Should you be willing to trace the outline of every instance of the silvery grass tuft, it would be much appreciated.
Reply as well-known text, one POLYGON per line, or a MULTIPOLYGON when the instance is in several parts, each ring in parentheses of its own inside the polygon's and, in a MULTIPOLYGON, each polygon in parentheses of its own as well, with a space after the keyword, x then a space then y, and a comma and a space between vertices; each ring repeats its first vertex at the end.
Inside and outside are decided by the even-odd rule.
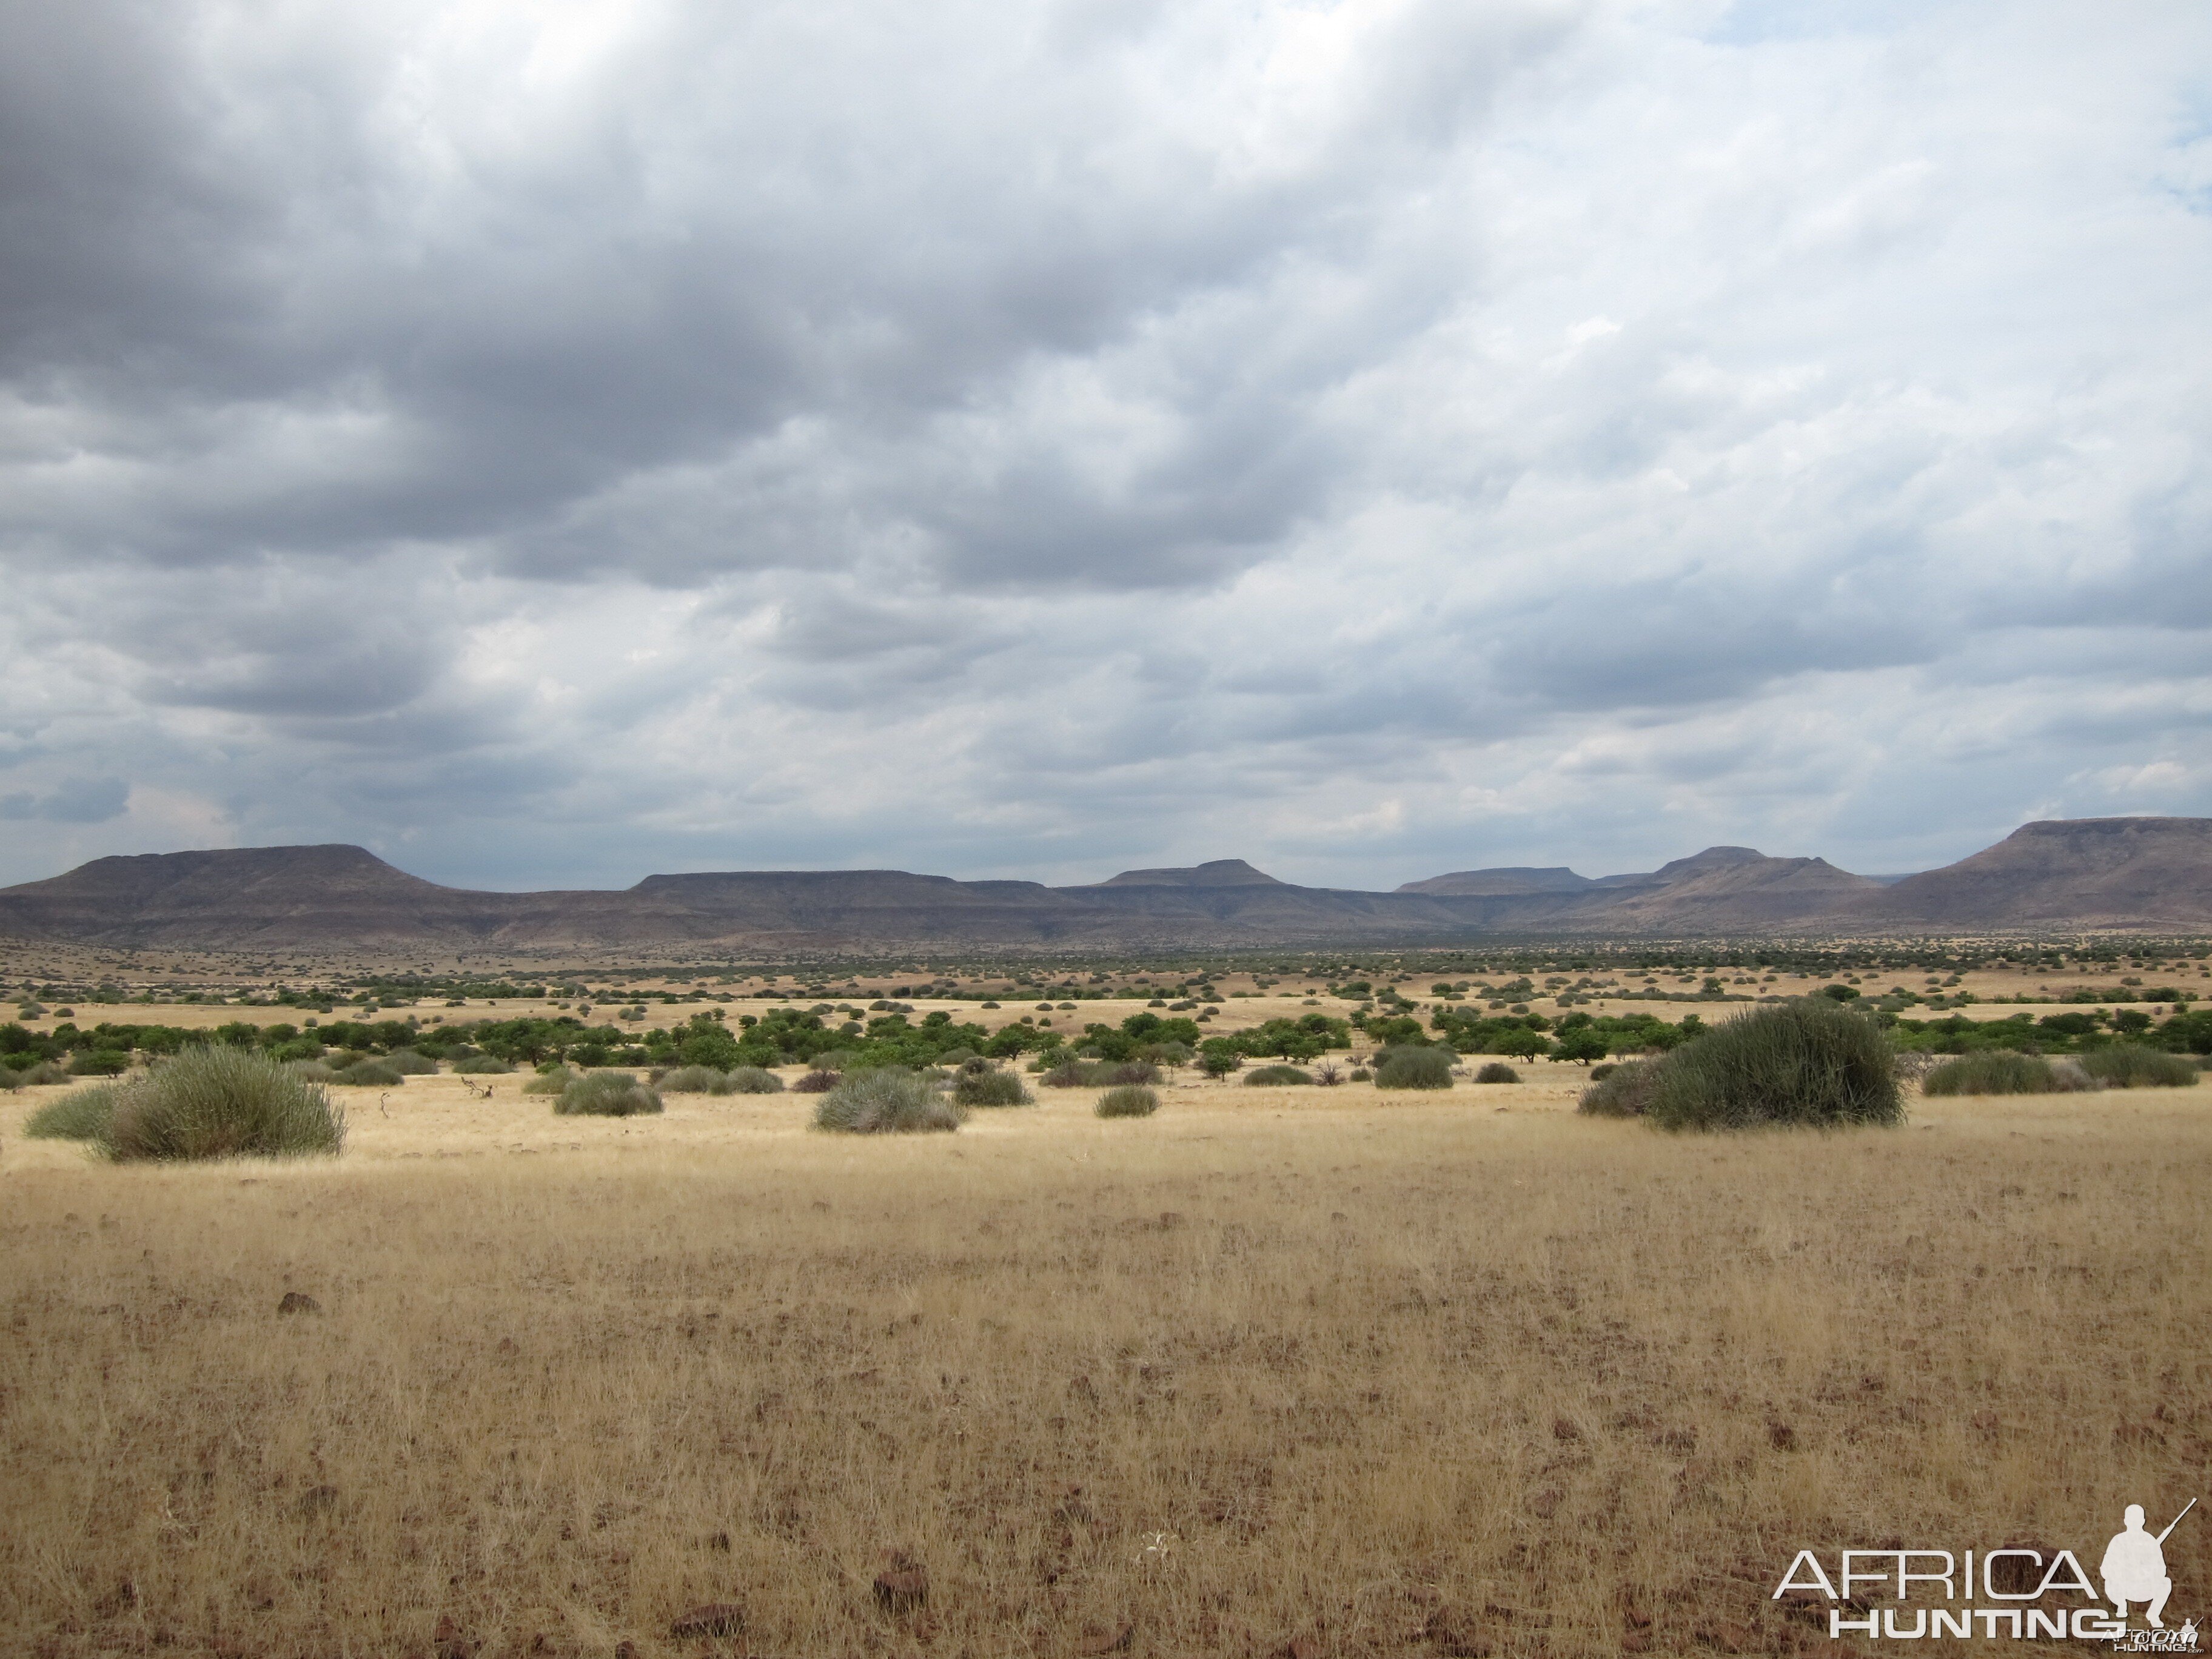
POLYGON ((183 1050, 118 1088, 106 1135, 97 1144, 116 1162, 202 1160, 245 1156, 336 1155, 343 1148, 347 1119, 324 1085, 258 1052, 222 1045, 183 1050))
POLYGON ((914 1073, 897 1066, 848 1073, 823 1096, 814 1114, 815 1127, 829 1131, 860 1133, 932 1132, 957 1130, 964 1118, 962 1109, 914 1073))

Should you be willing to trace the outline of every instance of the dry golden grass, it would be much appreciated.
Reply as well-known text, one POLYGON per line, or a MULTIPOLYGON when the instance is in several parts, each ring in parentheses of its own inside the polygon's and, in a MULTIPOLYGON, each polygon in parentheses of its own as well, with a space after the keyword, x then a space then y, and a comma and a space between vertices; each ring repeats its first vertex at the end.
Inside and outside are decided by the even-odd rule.
MULTIPOLYGON (((2206 1224, 2212 1089, 1923 1104, 1905 1131, 1681 1139, 1568 1115, 1573 1073, 1534 1066, 1542 1081, 1406 1100, 1366 1089, 1175 1088, 1152 1120, 1099 1123, 1086 1090, 975 1117, 960 1134, 854 1142, 805 1133, 806 1097, 677 1097, 652 1121, 560 1121, 506 1079, 487 1104, 447 1078, 347 1094, 356 1133, 339 1163, 113 1170, 17 1133, 41 1090, 0 1102, 0 1648, 30 1654, 435 1655, 440 1623, 490 1659, 512 1654, 1021 1655, 1096 1651, 1127 1624, 1132 1654, 1393 1653, 1612 1654, 1645 1618, 1653 1652, 1853 1650, 1781 1615, 1765 1596, 1795 1550, 1901 1540, 1958 1548, 2029 1535, 2098 1550, 2129 1501, 2166 1514, 2203 1490, 2212 1407, 2206 1224), (892 1547, 926 1565, 926 1607, 886 1611, 871 1589, 892 1547), (744 1637, 672 1640, 676 1615, 720 1601, 744 1605, 744 1637), (279 1316, 288 1290, 313 1295, 319 1313, 279 1316)), ((2168 1543, 2178 1617, 2212 1602, 2212 1528, 2190 1522, 2168 1543)))

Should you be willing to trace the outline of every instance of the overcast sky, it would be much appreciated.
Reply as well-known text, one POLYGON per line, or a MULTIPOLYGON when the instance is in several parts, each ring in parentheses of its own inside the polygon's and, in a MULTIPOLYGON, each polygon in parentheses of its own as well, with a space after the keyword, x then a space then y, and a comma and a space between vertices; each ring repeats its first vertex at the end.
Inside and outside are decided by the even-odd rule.
POLYGON ((1147 0, 479 0, 341 4, 0 1, 0 882, 38 878, 104 853, 349 840, 430 878, 481 886, 624 885, 654 870, 866 866, 1060 880, 1229 855, 1305 882, 1369 887, 1485 864, 1635 870, 1720 842, 1885 873, 1948 862, 2035 817, 2212 810, 2212 9, 2197 3, 1147 0))

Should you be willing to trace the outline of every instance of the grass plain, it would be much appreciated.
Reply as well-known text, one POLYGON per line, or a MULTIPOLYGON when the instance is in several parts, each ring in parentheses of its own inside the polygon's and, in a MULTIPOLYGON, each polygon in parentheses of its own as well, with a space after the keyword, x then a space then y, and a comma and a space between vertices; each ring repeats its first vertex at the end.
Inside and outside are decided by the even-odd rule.
MULTIPOLYGON (((1416 1096, 1176 1082, 1150 1120, 1099 1121, 1091 1090, 1040 1091, 1041 1105, 975 1113, 957 1134, 854 1139, 810 1133, 806 1096, 675 1096, 654 1119, 562 1119, 505 1077, 486 1101, 450 1075, 345 1094, 351 1133, 341 1159, 124 1170, 19 1133, 49 1088, 0 1098, 0 1625, 9 1652, 252 1656, 683 1655, 1580 1654, 1854 1651, 1768 1595, 1799 1547, 2066 1545, 2091 1565, 2129 1502, 2162 1520, 2205 1489, 2212 1407, 2207 1206, 2212 1088, 1922 1102, 1904 1130, 1686 1137, 1572 1115, 1579 1068, 1536 1062, 1517 1084, 1416 1096), (741 1605, 743 1632, 677 1639, 672 1622, 704 1603, 741 1605), (926 1600, 877 1595, 890 1551, 927 1572, 926 1600)), ((2178 1617, 2212 1607, 2212 1528, 2191 1518, 2166 1545, 2178 1617)))

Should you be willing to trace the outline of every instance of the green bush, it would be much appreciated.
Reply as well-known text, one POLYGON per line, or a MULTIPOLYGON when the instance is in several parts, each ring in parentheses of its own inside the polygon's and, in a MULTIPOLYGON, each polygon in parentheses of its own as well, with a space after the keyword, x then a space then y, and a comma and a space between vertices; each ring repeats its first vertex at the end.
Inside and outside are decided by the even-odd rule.
POLYGON ((1481 1066, 1474 1075, 1474 1081, 1478 1084, 1489 1085, 1518 1084, 1521 1080, 1519 1074, 1514 1067, 1501 1061, 1491 1061, 1481 1066))
POLYGON ((658 1079, 658 1087, 665 1092, 675 1093, 716 1094, 726 1092, 726 1079, 722 1072, 708 1066, 691 1065, 678 1066, 666 1073, 658 1079))
POLYGON ((2057 1087, 2051 1064, 2042 1058, 2008 1050, 1988 1050, 1946 1060, 1929 1068, 1922 1079, 1923 1094, 1932 1096, 1967 1096, 2047 1093, 2057 1087))
POLYGON ((1452 1085, 1451 1064, 1453 1057, 1449 1050, 1431 1047, 1412 1047, 1387 1049, 1377 1058, 1374 1080, 1378 1089, 1449 1089, 1452 1085))
MULTIPOLYGON (((1644 1116, 1667 1129, 1729 1129, 1773 1125, 1821 1127, 1899 1124, 1905 1113, 1895 1073, 1895 1055, 1886 1033, 1873 1021, 1822 996, 1814 996, 1759 1008, 1738 1016, 1651 1063, 1644 1116)), ((1617 1073, 1601 1088, 1620 1080, 1617 1073)))
POLYGON ((1161 1073, 1156 1066, 1146 1060, 1130 1060, 1112 1065, 1103 1069, 1097 1080, 1111 1086, 1157 1085, 1160 1080, 1161 1073))
POLYGON ((1352 1069, 1348 1074, 1347 1080, 1352 1082, 1367 1082, 1372 1079, 1373 1073, 1368 1067, 1359 1066, 1352 1069))
POLYGON ((70 1056, 67 1070, 71 1076, 118 1076, 129 1069, 131 1060, 129 1053, 110 1048, 78 1050, 70 1056))
POLYGON ((328 1081, 342 1085, 391 1087, 404 1084, 404 1079, 402 1073, 380 1060, 368 1059, 358 1061, 334 1073, 328 1081))
POLYGON ((622 1116, 660 1114, 664 1109, 659 1094, 629 1073, 606 1072, 580 1077, 568 1084, 555 1103, 556 1115, 622 1116))
POLYGON ((1096 1065, 1071 1058, 1060 1060, 1041 1075, 1040 1083, 1047 1087, 1065 1088, 1091 1085, 1099 1080, 1099 1069, 1096 1065))
POLYGON ((452 1068, 454 1073, 460 1075, 501 1075, 512 1073, 514 1068, 511 1064, 490 1055, 479 1054, 456 1060, 452 1068))
POLYGON ((23 1132, 27 1138, 105 1142, 120 1085, 96 1084, 77 1088, 38 1109, 27 1121, 23 1132))
POLYGON ((435 1074, 439 1068, 435 1061, 411 1048, 399 1048, 385 1056, 383 1062, 395 1071, 407 1076, 435 1074))
POLYGON ((1297 1066, 1279 1064, 1259 1067, 1246 1074, 1243 1080, 1247 1085, 1258 1086, 1297 1085, 1312 1085, 1312 1076, 1297 1066))
POLYGON ((68 1081, 70 1075, 64 1067, 52 1061, 42 1060, 34 1063, 24 1069, 13 1073, 11 1086, 37 1086, 68 1081))
POLYGON ((118 1090, 106 1146, 117 1161, 207 1159, 250 1155, 336 1154, 343 1149, 346 1129, 344 1112, 332 1100, 325 1086, 255 1051, 222 1045, 186 1049, 154 1066, 118 1090))
POLYGON ((2087 1074, 2105 1087, 2124 1088, 2149 1087, 2189 1087, 2198 1075, 2195 1066, 2185 1057, 2131 1043, 2118 1043, 2081 1054, 2078 1063, 2087 1074))
POLYGON ((1000 1071, 969 1072, 963 1070, 953 1084, 952 1098, 957 1105, 966 1108, 994 1108, 1034 1104, 1034 1098, 1016 1073, 1000 1071))
POLYGON ((841 1079, 837 1073, 817 1067, 809 1071, 792 1085, 793 1091, 807 1093, 825 1093, 835 1088, 841 1079))
POLYGON ((1157 1111, 1160 1103, 1157 1090, 1146 1085, 1127 1085, 1110 1088, 1100 1097, 1095 1108, 1096 1115, 1102 1118, 1116 1118, 1147 1116, 1157 1111))
POLYGON ((775 1073, 757 1066, 738 1066, 726 1073, 725 1082, 727 1092, 737 1094, 771 1094, 785 1091, 786 1085, 782 1079, 775 1073))
POLYGON ((520 1092, 526 1096, 562 1096, 571 1084, 580 1080, 580 1074, 562 1065, 550 1071, 541 1073, 523 1085, 520 1092))
POLYGON ((1586 1115, 1613 1117, 1644 1116, 1648 1108, 1654 1083, 1657 1061, 1628 1060, 1607 1068, 1602 1077, 1593 1074, 1593 1080, 1579 1097, 1578 1110, 1586 1115))
POLYGON ((887 1066, 849 1074, 825 1094, 813 1114, 816 1127, 828 1131, 861 1133, 949 1131, 958 1129, 963 1118, 961 1110, 915 1073, 901 1067, 887 1066))

